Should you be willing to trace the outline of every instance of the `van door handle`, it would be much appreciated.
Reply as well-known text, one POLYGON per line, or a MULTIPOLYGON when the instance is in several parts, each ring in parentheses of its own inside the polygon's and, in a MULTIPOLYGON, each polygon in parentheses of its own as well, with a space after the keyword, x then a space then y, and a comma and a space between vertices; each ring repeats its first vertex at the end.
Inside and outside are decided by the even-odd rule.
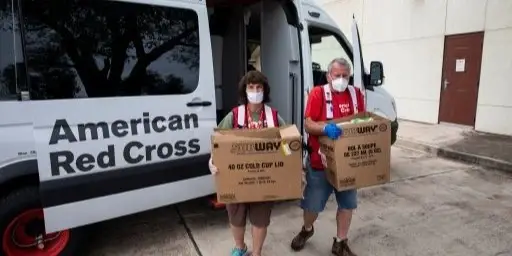
POLYGON ((211 106, 212 104, 212 102, 208 101, 203 101, 199 102, 188 102, 187 105, 188 107, 192 107, 207 106, 211 106))

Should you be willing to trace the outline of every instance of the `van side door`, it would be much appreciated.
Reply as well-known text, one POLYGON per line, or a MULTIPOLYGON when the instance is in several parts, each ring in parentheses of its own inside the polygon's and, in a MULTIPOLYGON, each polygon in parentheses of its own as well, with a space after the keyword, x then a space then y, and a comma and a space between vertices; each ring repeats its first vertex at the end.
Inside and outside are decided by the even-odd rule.
POLYGON ((26 62, 30 81, 30 109, 39 173, 41 193, 47 233, 80 226, 147 210, 213 193, 213 181, 207 167, 210 150, 210 135, 216 123, 212 60, 207 13, 204 1, 112 1, 96 0, 86 1, 43 0, 39 1, 21 1, 26 62))
POLYGON ((300 127, 302 123, 302 116, 299 111, 301 105, 300 98, 301 100, 302 76, 302 70, 300 42, 300 28, 298 15, 296 6, 292 3, 288 2, 287 4, 276 1, 261 1, 261 70, 267 77, 271 86, 270 95, 271 101, 270 105, 278 110, 281 117, 288 123, 293 123, 300 127))

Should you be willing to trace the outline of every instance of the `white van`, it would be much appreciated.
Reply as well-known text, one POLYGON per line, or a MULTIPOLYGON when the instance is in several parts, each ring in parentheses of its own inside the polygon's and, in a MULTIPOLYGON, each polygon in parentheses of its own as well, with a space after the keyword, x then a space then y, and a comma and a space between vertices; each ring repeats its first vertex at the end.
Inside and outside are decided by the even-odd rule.
MULTIPOLYGON (((86 225, 212 194, 215 188, 207 167, 210 151, 210 136, 219 119, 236 105, 238 81, 248 68, 258 68, 268 76, 271 87, 272 104, 285 120, 302 128, 305 95, 314 83, 310 41, 319 42, 321 37, 332 36, 351 59, 351 46, 331 19, 314 3, 296 1, 220 0, 132 0, 112 1, 54 0, 22 1, 8 0, 0 8, 0 225, 1 255, 75 255, 86 225), (248 63, 256 48, 260 53, 259 61, 248 63)), ((396 121, 393 99, 377 83, 367 87, 369 109, 396 121)), ((381 65, 376 61, 376 71, 370 75, 382 81, 381 65)))

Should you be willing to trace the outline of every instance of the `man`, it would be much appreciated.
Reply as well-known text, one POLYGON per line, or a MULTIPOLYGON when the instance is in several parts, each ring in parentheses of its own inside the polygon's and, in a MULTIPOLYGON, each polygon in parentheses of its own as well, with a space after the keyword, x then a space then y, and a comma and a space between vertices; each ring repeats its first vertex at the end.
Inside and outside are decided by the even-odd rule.
POLYGON ((339 256, 355 256, 347 244, 347 235, 350 225, 353 211, 357 206, 357 190, 352 190, 337 192, 327 180, 325 173, 325 157, 320 150, 318 137, 325 135, 332 139, 338 139, 343 133, 342 129, 333 123, 326 123, 331 119, 340 118, 364 111, 364 103, 362 93, 354 87, 347 84, 351 74, 350 63, 342 58, 336 58, 328 66, 327 78, 328 84, 314 87, 309 95, 305 113, 305 128, 308 134, 308 148, 310 152, 306 172, 306 186, 304 192, 304 197, 301 202, 301 207, 304 211, 303 216, 303 226, 300 232, 292 241, 291 246, 293 250, 298 251, 304 248, 306 242, 314 233, 313 225, 319 213, 323 211, 330 195, 334 192, 338 207, 336 218, 337 222, 337 232, 332 247, 332 254, 339 256))

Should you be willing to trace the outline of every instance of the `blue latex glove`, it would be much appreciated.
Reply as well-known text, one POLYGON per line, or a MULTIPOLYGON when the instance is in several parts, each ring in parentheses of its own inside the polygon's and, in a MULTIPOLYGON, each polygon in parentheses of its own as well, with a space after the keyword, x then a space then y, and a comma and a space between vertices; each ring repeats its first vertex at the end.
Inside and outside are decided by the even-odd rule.
POLYGON ((325 124, 323 131, 324 135, 325 135, 331 139, 334 140, 338 139, 342 134, 343 132, 342 128, 338 127, 335 123, 330 123, 326 125, 325 124))

